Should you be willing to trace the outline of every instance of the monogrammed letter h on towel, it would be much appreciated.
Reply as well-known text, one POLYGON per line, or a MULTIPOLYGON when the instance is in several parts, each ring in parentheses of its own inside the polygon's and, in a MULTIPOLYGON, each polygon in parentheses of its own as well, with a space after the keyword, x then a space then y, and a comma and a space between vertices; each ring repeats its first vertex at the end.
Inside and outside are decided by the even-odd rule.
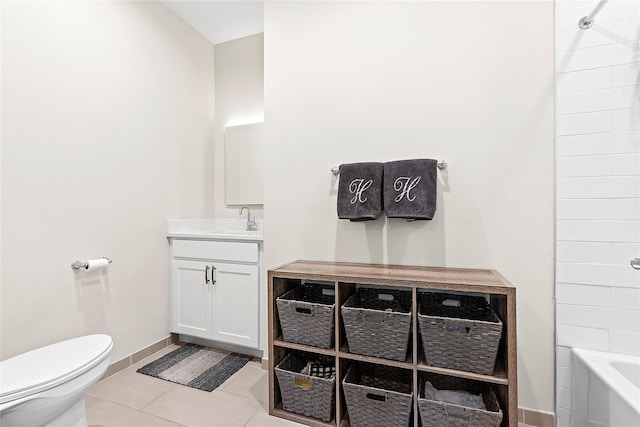
POLYGON ((388 162, 384 164, 384 205, 387 218, 404 218, 408 220, 431 220, 435 212, 436 204, 437 160, 429 159, 416 159, 388 162))
POLYGON ((368 162, 370 163, 356 163, 339 165, 339 180, 337 202, 337 211, 339 219, 348 219, 352 221, 363 221, 376 219, 380 214, 382 207, 382 199, 383 163, 368 162))

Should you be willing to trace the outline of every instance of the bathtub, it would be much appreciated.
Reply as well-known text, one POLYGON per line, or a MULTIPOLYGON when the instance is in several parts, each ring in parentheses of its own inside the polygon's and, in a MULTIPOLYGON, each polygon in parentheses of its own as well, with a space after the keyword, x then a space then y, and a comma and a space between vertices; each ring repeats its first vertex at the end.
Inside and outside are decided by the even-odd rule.
POLYGON ((572 385, 570 423, 571 427, 640 427, 640 358, 632 356, 573 348, 571 352, 571 381, 572 385))

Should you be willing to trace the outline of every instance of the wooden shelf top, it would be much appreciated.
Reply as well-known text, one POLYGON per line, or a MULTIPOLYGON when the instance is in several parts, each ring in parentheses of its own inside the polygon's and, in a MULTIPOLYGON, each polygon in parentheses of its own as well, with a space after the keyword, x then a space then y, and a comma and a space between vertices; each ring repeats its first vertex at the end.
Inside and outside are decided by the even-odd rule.
POLYGON ((273 345, 292 349, 301 351, 314 353, 321 354, 329 356, 335 356, 336 352, 335 348, 327 349, 320 348, 307 345, 289 342, 285 341, 282 336, 280 336, 273 340, 273 345))
POLYGON ((340 282, 379 284, 392 284, 405 285, 435 289, 452 289, 452 284, 458 290, 467 290, 501 294, 505 293, 510 289, 515 289, 513 285, 495 270, 412 266, 369 264, 330 262, 298 260, 268 271, 270 275, 294 279, 299 278, 340 282))
POLYGON ((456 377, 502 385, 508 385, 509 382, 505 375, 504 368, 501 367, 497 368, 493 375, 486 375, 463 371, 445 368, 436 367, 423 364, 418 364, 416 368, 420 371, 456 377))

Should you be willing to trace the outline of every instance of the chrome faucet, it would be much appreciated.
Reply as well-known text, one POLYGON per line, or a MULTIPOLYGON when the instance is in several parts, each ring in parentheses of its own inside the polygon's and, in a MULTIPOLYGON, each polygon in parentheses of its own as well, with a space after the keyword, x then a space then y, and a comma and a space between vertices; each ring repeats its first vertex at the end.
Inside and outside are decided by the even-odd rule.
POLYGON ((252 220, 251 215, 250 208, 246 206, 243 206, 240 211, 240 215, 242 215, 245 208, 246 208, 248 212, 247 219, 247 224, 246 231, 256 231, 257 229, 257 224, 255 220, 255 216, 252 220))

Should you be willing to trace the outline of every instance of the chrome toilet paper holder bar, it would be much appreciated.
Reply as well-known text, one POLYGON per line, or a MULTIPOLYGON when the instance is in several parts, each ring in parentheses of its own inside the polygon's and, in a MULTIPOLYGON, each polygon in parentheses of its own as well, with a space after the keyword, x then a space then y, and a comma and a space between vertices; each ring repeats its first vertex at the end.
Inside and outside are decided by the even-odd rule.
MULTIPOLYGON (((71 264, 71 268, 75 270, 77 270, 83 268, 85 269, 88 268, 88 261, 80 261, 76 260, 75 262, 71 264)), ((102 257, 102 258, 107 260, 109 264, 112 263, 112 260, 106 257, 102 257)))

